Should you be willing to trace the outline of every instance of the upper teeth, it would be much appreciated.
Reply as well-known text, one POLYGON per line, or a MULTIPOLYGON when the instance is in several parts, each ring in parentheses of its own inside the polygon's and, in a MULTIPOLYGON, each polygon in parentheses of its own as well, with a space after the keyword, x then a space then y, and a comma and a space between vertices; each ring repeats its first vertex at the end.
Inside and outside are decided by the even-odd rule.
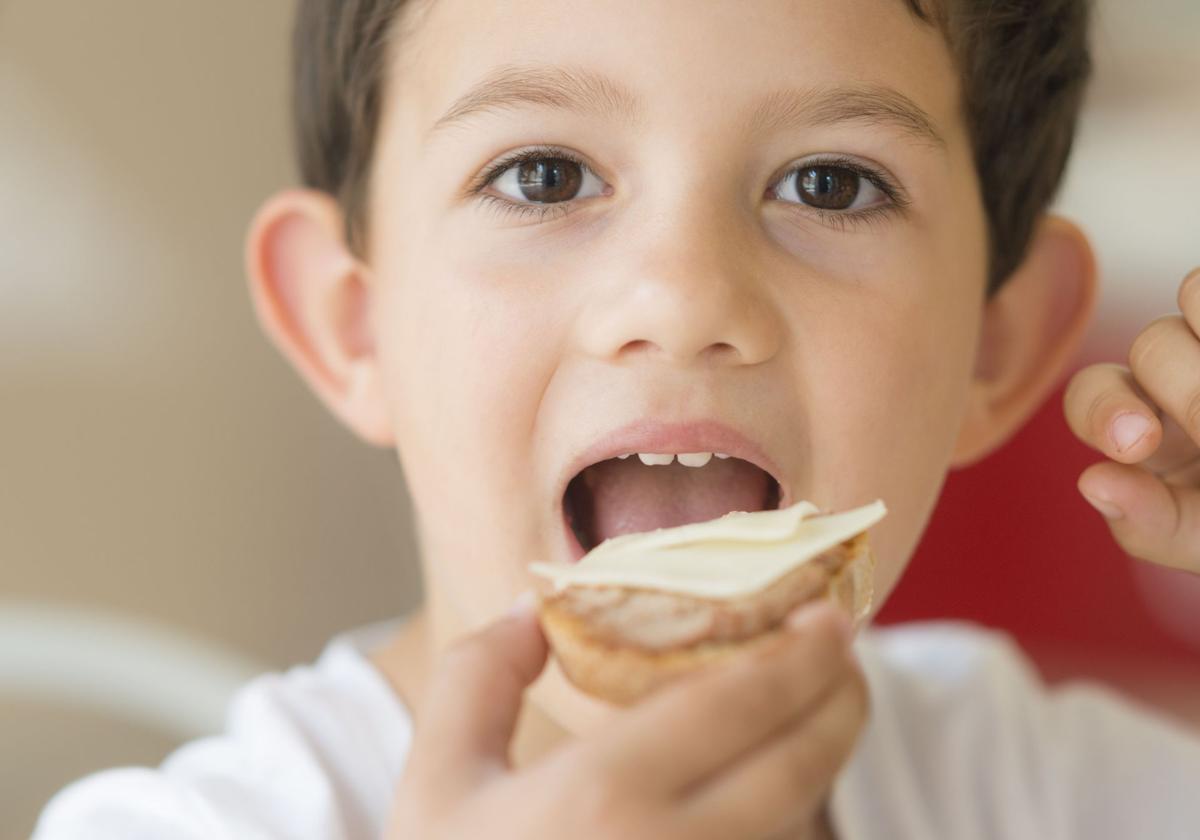
MULTIPOLYGON (((672 453, 637 453, 639 460, 646 465, 670 465, 677 457, 680 464, 690 467, 704 467, 715 454, 711 452, 697 452, 695 453, 681 453, 677 455, 672 453)), ((629 457, 632 452, 618 457, 622 459, 629 457)), ((729 457, 717 452, 717 457, 729 457)))

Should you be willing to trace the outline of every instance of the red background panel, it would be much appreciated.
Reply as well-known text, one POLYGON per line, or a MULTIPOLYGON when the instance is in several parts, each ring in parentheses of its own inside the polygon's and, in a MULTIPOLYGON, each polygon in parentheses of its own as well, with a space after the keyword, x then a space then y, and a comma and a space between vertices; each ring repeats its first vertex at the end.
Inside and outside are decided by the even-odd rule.
POLYGON ((1089 652, 1118 657, 1200 665, 1200 580, 1186 573, 1154 567, 1126 555, 1113 539, 1102 517, 1083 500, 1075 486, 1080 472, 1104 456, 1080 443, 1067 427, 1061 407, 1065 382, 1011 441, 978 464, 950 474, 926 532, 904 576, 876 620, 877 625, 926 618, 961 618, 1008 631, 1028 650, 1068 648, 1086 657, 1089 652), (1186 634, 1167 631, 1173 622, 1194 628, 1190 643, 1186 634), (1146 588, 1159 590, 1148 602, 1146 588))

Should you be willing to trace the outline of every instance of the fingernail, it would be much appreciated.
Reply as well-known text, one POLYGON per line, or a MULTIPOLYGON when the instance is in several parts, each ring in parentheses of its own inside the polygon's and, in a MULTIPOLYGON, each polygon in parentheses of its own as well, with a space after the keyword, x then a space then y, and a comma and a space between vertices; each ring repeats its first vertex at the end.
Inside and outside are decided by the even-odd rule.
POLYGON ((1090 495, 1086 493, 1081 493, 1084 497, 1092 506, 1109 520, 1115 520, 1123 518, 1124 514, 1122 510, 1109 500, 1090 495))
POLYGON ((1140 441, 1150 431, 1150 423, 1144 416, 1134 413, 1128 413, 1118 416, 1113 422, 1111 430, 1111 437, 1118 453, 1122 453, 1130 449, 1140 441))
POLYGON ((510 607, 508 611, 507 615, 511 617, 519 617, 533 612, 536 605, 536 594, 533 589, 528 589, 519 594, 510 607))

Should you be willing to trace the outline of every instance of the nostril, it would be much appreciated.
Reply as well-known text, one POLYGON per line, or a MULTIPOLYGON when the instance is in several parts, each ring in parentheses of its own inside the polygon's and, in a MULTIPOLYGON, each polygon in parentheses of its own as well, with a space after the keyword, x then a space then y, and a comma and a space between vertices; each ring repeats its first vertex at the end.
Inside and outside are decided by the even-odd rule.
POLYGON ((627 342, 622 348, 621 353, 647 353, 657 348, 653 342, 643 339, 637 339, 627 342))
POLYGON ((719 360, 728 357, 735 359, 740 358, 742 354, 734 345, 726 342, 715 342, 706 349, 705 354, 719 360))

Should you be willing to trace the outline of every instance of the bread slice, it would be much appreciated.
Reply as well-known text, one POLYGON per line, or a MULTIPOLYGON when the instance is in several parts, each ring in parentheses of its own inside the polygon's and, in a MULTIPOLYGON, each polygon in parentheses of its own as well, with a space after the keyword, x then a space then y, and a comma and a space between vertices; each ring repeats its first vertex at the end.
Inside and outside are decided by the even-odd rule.
POLYGON ((606 585, 573 584, 540 600, 539 610, 542 626, 563 672, 578 689, 619 706, 629 705, 682 674, 770 642, 783 632, 782 621, 797 604, 828 597, 861 622, 871 607, 874 560, 865 531, 793 569, 760 590, 733 598, 711 598, 654 589, 606 585))

